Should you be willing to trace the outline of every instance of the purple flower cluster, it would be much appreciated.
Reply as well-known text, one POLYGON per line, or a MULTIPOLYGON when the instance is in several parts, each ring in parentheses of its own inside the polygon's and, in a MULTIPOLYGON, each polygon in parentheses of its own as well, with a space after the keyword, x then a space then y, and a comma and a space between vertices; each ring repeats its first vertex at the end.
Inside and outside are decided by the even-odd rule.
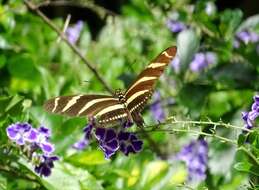
POLYGON ((251 111, 247 112, 242 112, 242 117, 245 123, 245 128, 248 129, 252 129, 255 125, 255 121, 256 119, 259 115, 259 95, 255 95, 253 99, 254 99, 254 102, 251 107, 251 111))
POLYGON ((156 121, 163 121, 165 118, 165 113, 162 107, 161 102, 161 96, 159 92, 157 90, 154 94, 154 102, 151 106, 151 111, 153 116, 156 121))
POLYGON ((139 139, 137 137, 134 133, 122 131, 126 128, 131 124, 127 121, 123 126, 122 130, 118 130, 111 128, 97 127, 96 123, 92 120, 89 125, 84 128, 84 138, 73 145, 73 147, 79 150, 83 149, 87 146, 89 141, 92 137, 92 132, 99 143, 99 147, 103 150, 106 159, 110 158, 115 152, 119 150, 125 154, 126 156, 130 153, 135 153, 139 152, 142 148, 142 146, 143 142, 139 139), (95 130, 92 129, 94 128, 95 130))
POLYGON ((179 21, 175 20, 169 19, 166 24, 167 26, 170 30, 171 31, 174 33, 178 33, 186 29, 187 27, 185 24, 179 21))
POLYGON ((83 28, 83 21, 79 20, 75 25, 67 28, 66 33, 67 38, 70 43, 75 44, 79 38, 80 36, 81 31, 83 28))
POLYGON ((207 52, 203 53, 199 52, 201 53, 196 53, 194 57, 189 66, 191 71, 195 72, 199 72, 203 70, 210 65, 213 64, 217 63, 217 56, 216 54, 212 52, 207 52))
POLYGON ((176 57, 171 61, 170 65, 172 69, 173 69, 175 73, 179 73, 181 68, 180 62, 180 58, 177 54, 176 57))
POLYGON ((188 169, 188 177, 189 181, 198 182, 204 180, 206 177, 206 173, 208 158, 208 146, 207 142, 203 139, 199 139, 201 140, 194 141, 183 147, 176 157, 179 160, 184 161, 188 169))
POLYGON ((244 43, 245 44, 251 43, 255 43, 259 42, 259 34, 256 33, 252 31, 244 30, 242 31, 241 31, 236 34, 236 38, 234 42, 234 46, 235 48, 239 48, 240 46, 240 42, 244 43))
POLYGON ((49 176, 51 173, 51 167, 52 169, 54 165, 53 162, 59 159, 58 158, 57 156, 52 156, 52 154, 55 150, 54 145, 49 142, 49 139, 51 135, 50 129, 47 128, 42 126, 40 128, 36 129, 32 127, 29 123, 16 123, 9 125, 6 129, 7 135, 9 139, 17 144, 22 150, 26 150, 26 154, 24 155, 29 155, 29 158, 33 157, 32 159, 37 161, 38 162, 35 166, 35 171, 41 175, 45 176, 49 176), (37 153, 40 152, 42 153, 37 153))

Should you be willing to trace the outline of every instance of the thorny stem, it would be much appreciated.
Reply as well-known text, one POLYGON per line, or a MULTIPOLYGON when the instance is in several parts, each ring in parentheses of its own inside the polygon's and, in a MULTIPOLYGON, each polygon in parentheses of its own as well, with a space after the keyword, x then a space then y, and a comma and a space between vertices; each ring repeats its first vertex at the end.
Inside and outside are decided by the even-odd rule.
POLYGON ((108 85, 97 71, 93 64, 88 61, 82 54, 78 48, 76 46, 69 42, 64 33, 47 17, 39 10, 37 6, 32 3, 31 1, 25 0, 24 1, 24 2, 28 8, 34 12, 49 26, 57 33, 60 37, 81 59, 85 64, 94 74, 99 81, 103 84, 104 88, 112 94, 113 94, 113 91, 108 85))
POLYGON ((148 128, 158 128, 160 126, 164 126, 169 124, 173 124, 192 125, 211 125, 216 126, 214 127, 221 126, 227 128, 231 128, 241 130, 248 132, 250 132, 252 131, 246 128, 237 126, 227 123, 225 123, 221 121, 217 122, 209 121, 200 121, 186 120, 188 121, 182 120, 177 120, 173 117, 169 117, 166 122, 157 124, 158 125, 148 126, 148 128))
POLYGON ((191 133, 198 136, 201 135, 209 137, 212 137, 217 138, 224 142, 227 142, 231 144, 237 145, 237 142, 234 140, 229 139, 215 134, 206 133, 206 132, 192 130, 178 129, 156 129, 154 130, 150 129, 152 130, 147 130, 144 132, 168 132, 173 133, 178 132, 187 133, 191 133))
MULTIPOLYGON (((146 128, 145 132, 149 133, 150 132, 167 132, 174 133, 178 132, 185 133, 191 133, 198 136, 202 136, 213 137, 218 139, 224 142, 231 143, 229 144, 237 145, 237 144, 236 140, 226 138, 216 134, 216 127, 221 126, 226 128, 230 128, 238 130, 242 130, 247 132, 251 132, 251 130, 241 127, 226 123, 224 123, 221 121, 217 122, 209 121, 195 121, 189 120, 187 121, 177 120, 173 117, 169 117, 166 122, 157 124, 158 125, 148 126, 144 128, 146 128), (213 132, 212 133, 208 133, 204 131, 193 130, 188 126, 186 130, 185 125, 210 125, 214 126, 214 128, 209 132, 213 132), (180 129, 178 128, 172 128, 167 126, 172 124, 182 124, 183 126, 184 127, 180 129), (166 126, 168 127, 166 129, 160 128, 162 126, 166 126)), ((136 133, 141 133, 144 131, 136 131, 136 133)))

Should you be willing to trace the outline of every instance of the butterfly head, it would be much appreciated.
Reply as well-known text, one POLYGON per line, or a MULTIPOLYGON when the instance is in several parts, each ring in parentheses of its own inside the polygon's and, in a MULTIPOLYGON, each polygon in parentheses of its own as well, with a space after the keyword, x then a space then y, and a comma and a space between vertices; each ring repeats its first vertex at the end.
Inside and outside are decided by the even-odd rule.
POLYGON ((116 91, 115 89, 115 95, 119 100, 121 103, 127 102, 126 101, 125 94, 121 89, 117 89, 116 91))

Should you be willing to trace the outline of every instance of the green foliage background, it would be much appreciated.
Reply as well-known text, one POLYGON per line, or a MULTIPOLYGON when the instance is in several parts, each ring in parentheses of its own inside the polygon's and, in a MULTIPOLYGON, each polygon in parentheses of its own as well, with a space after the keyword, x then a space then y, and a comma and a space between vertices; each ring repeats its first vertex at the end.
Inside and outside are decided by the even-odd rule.
MULTIPOLYGON (((96 68, 98 72, 113 89, 125 89, 135 76, 162 50, 172 45, 177 45, 182 69, 177 74, 170 66, 159 82, 156 89, 160 91, 163 99, 173 99, 176 103, 163 106, 168 118, 172 116, 177 119, 167 121, 159 127, 173 131, 154 131, 150 135, 169 158, 177 153, 183 145, 196 138, 204 128, 208 129, 206 138, 209 143, 209 165, 206 180, 195 186, 185 183, 187 172, 185 166, 178 161, 163 160, 150 150, 149 144, 145 141, 143 151, 138 154, 128 156, 118 153, 109 160, 105 160, 102 152, 94 141, 84 152, 76 152, 70 146, 82 136, 82 129, 86 124, 86 118, 70 118, 46 113, 42 107, 44 101, 52 97, 63 95, 88 93, 109 94, 77 55, 62 41, 58 41, 59 36, 39 16, 28 10, 23 1, 11 0, 0 5, 0 189, 85 189, 89 190, 138 189, 145 190, 154 189, 225 189, 256 189, 259 173, 258 147, 259 141, 257 128, 245 135, 241 135, 243 125, 241 111, 250 109, 252 99, 259 87, 259 74, 258 55, 255 44, 243 44, 236 50, 233 45, 236 33, 244 29, 252 29, 258 32, 259 15, 244 19, 242 11, 237 9, 233 10, 228 9, 209 16, 204 12, 207 1, 197 1, 193 12, 189 1, 165 0, 148 1, 134 0, 122 6, 122 14, 113 16, 109 15, 105 18, 105 23, 96 40, 93 41, 86 21, 77 46, 81 52, 96 68), (56 154, 62 159, 56 163, 51 176, 47 178, 41 178, 34 173, 31 165, 16 152, 6 153, 7 147, 11 145, 7 138, 5 130, 8 125, 18 121, 28 121, 36 127, 43 125, 52 129, 53 135, 51 140, 56 146, 56 154), (199 51, 214 51, 218 56, 218 63, 199 73, 194 73, 189 70, 189 64, 194 54, 199 51), (175 36, 167 27, 165 23, 175 10, 179 13, 179 19, 191 27, 175 36), (237 127, 224 127, 223 123, 230 123, 237 127), (191 120, 204 121, 192 124, 191 120), (219 139, 216 135, 223 136, 225 140, 219 139), (214 125, 210 120, 220 122, 214 125), (196 136, 189 131, 197 131, 196 136), (181 133, 173 130, 182 129, 181 133)), ((156 124, 147 106, 143 114, 147 126, 156 124)), ((52 20, 57 27, 62 29, 65 21, 59 17, 52 20)), ((88 2, 77 2, 83 6, 88 2)), ((99 10, 94 5, 93 10, 99 10)), ((33 1, 36 5, 40 1, 33 1)), ((101 9, 100 14, 105 10, 101 9)))

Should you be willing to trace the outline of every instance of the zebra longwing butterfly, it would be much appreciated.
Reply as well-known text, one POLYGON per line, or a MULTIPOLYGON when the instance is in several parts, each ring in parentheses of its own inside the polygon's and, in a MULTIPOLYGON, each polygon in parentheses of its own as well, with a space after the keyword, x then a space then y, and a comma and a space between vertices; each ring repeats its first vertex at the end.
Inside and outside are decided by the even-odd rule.
POLYGON ((177 50, 178 49, 174 46, 168 48, 162 52, 139 74, 137 78, 130 86, 125 92, 120 91, 115 91, 114 96, 104 95, 83 95, 61 96, 51 99, 45 102, 44 107, 46 111, 53 113, 61 114, 71 116, 88 116, 89 118, 93 118, 100 124, 107 124, 122 119, 126 119, 127 121, 134 122, 138 125, 143 125, 143 120, 140 114, 149 98, 152 96, 153 90, 155 83, 161 75, 166 67, 172 60, 175 56, 177 50))

